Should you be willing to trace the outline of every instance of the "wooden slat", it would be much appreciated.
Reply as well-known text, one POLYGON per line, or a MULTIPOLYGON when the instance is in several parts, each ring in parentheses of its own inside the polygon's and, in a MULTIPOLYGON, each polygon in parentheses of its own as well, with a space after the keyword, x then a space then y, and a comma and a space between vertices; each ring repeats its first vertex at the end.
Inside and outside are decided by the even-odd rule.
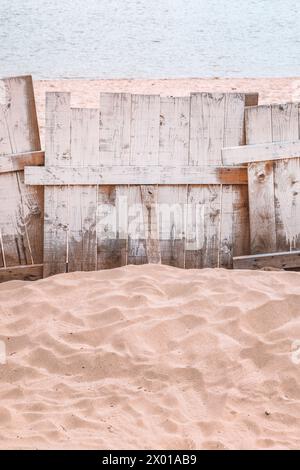
POLYGON ((257 255, 237 257, 233 258, 234 269, 256 269, 273 268, 277 268, 287 270, 293 270, 297 268, 300 270, 300 251, 296 251, 292 252, 283 252, 257 255))
MULTIPOLYGON (((162 263, 183 268, 185 265, 185 216, 184 212, 187 199, 187 182, 178 180, 174 174, 169 180, 169 184, 174 186, 160 186, 158 192, 158 200, 161 205, 160 210, 160 242, 162 263), (177 186, 173 185, 180 182, 185 185, 177 186)), ((178 171, 182 170, 182 166, 185 166, 187 172, 189 172, 188 162, 189 154, 189 135, 190 113, 190 97, 162 97, 160 104, 160 120, 159 161, 160 165, 175 165, 178 171)))
MULTIPOLYGON (((97 202, 97 194, 98 190, 97 186, 79 184, 78 186, 70 186, 68 190, 69 192, 68 223, 69 227, 68 246, 68 271, 85 271, 96 270, 97 266, 97 247, 96 224, 97 202)), ((99 160, 99 111, 95 109, 71 109, 71 160, 70 164, 75 165, 96 164, 99 160)))
MULTIPOLYGON (((23 171, 16 171, 0 174, 0 231, 1 247, 0 252, 3 266, 14 266, 22 264, 42 263, 42 231, 43 209, 43 188, 29 187, 24 186, 23 171)), ((8 156, 41 150, 33 90, 32 80, 30 76, 17 77, 0 80, 0 162, 0 167, 5 168, 9 162, 8 156)))
MULTIPOLYGON (((69 233, 68 218, 69 192, 67 186, 50 186, 45 188, 45 211, 44 234, 44 277, 59 273, 66 272, 68 260, 68 239, 69 233)), ((46 125, 45 148, 45 165, 48 166, 52 165, 69 166, 71 161, 70 134, 70 124, 71 120, 70 105, 70 93, 46 93, 46 125)))
POLYGON ((154 165, 158 164, 159 137, 160 107, 160 97, 157 95, 132 95, 131 114, 131 142, 130 165, 138 165, 143 163, 145 165, 154 165))
POLYGON ((131 95, 124 93, 101 93, 100 96, 100 145, 99 145, 102 164, 113 165, 120 165, 129 164, 130 160, 130 133, 131 129, 130 125, 131 113, 131 95))
MULTIPOLYGON (((117 186, 99 186, 98 193, 97 234, 97 265, 98 269, 109 269, 121 266, 126 265, 127 261, 127 217, 125 227, 124 224, 123 217, 127 210, 127 200, 128 194, 127 187, 117 186), (122 228, 119 225, 119 217, 123 222, 122 228), (120 204, 126 207, 120 208, 120 204)), ((100 164, 111 167, 111 165, 129 165, 130 161, 131 105, 131 95, 123 93, 100 93, 100 164)), ((123 173, 122 167, 119 172, 123 173)))
MULTIPOLYGON (((160 112, 160 97, 156 95, 132 95, 131 118, 131 143, 130 164, 133 166, 144 164, 149 166, 158 165, 160 112)), ((137 264, 148 262, 147 253, 151 251, 152 247, 147 245, 151 242, 146 236, 149 225, 148 217, 152 216, 156 219, 157 216, 155 208, 149 213, 147 209, 147 201, 143 199, 147 191, 148 187, 130 186, 129 191, 129 211, 133 206, 133 211, 134 215, 128 228, 128 263, 137 264), (137 207, 140 203, 140 208, 137 207)), ((153 200, 157 200, 157 188, 151 188, 153 200)), ((143 181, 143 185, 149 182, 143 181)), ((154 220, 154 227, 156 223, 154 220)))
POLYGON ((0 268, 0 282, 6 282, 15 280, 34 281, 42 278, 43 274, 43 264, 34 264, 32 265, 13 266, 5 268, 0 268))
MULTIPOLYGON (((187 233, 186 256, 186 268, 218 267, 219 263, 219 249, 221 202, 221 190, 220 186, 214 185, 207 185, 203 187, 195 186, 189 186, 188 197, 188 205, 193 207, 193 204, 203 206, 201 219, 198 218, 196 227, 189 220, 186 226, 190 229, 187 233)), ((191 94, 190 146, 189 163, 191 166, 200 165, 221 165, 221 154, 220 150, 223 146, 224 139, 225 95, 221 94, 201 93, 203 94, 191 94)))
POLYGON ((247 185, 247 168, 243 167, 187 166, 137 166, 118 166, 105 166, 65 167, 61 166, 35 167, 25 167, 25 180, 27 185, 76 185, 80 184, 85 185, 122 185, 126 184, 133 185, 137 185, 141 184, 152 185, 156 184, 163 185, 204 184, 236 184, 247 185))
POLYGON ((127 217, 127 186, 99 186, 98 199, 97 222, 97 269, 110 269, 126 265, 127 261, 127 226, 128 222, 127 217))
POLYGON ((153 186, 145 186, 141 185, 141 198, 143 209, 143 215, 145 235, 145 243, 147 259, 147 263, 160 264, 161 262, 161 256, 159 234, 158 220, 157 199, 157 188, 153 186))
MULTIPOLYGON (((299 140, 291 142, 280 142, 266 143, 254 145, 249 145, 237 147, 230 147, 222 149, 223 161, 224 165, 241 165, 254 162, 260 162, 294 158, 300 156, 300 142, 299 140)), ((283 105, 279 105, 278 107, 273 107, 274 111, 276 109, 282 112, 283 105)), ((297 105, 290 105, 296 108, 298 114, 298 109, 297 105)), ((289 130, 292 131, 293 127, 289 130)), ((297 134, 298 136, 298 129, 297 134)))
MULTIPOLYGON (((188 220, 186 267, 194 268, 223 266, 230 267, 232 263, 232 256, 234 240, 234 223, 241 227, 240 218, 245 221, 245 210, 234 213, 234 208, 246 207, 244 203, 238 206, 235 199, 244 198, 244 193, 239 181, 219 181, 203 187, 195 186, 189 186, 188 204, 198 206, 197 213, 202 210, 202 216, 194 217, 194 223, 188 220), (228 186, 235 183, 239 185, 235 188, 228 186)), ((190 157, 190 165, 222 165, 221 151, 225 144, 234 143, 240 145, 243 141, 245 96, 241 94, 192 94, 191 99, 190 157)), ((243 235, 247 238, 247 224, 244 229, 243 235)))
MULTIPOLYGON (((298 155, 297 146, 299 149, 299 131, 298 104, 286 104, 284 105, 274 105, 270 107, 259 107, 247 110, 246 118, 251 126, 255 125, 255 130, 248 129, 247 134, 253 142, 263 143, 262 147, 280 149, 277 155, 283 157, 290 153, 293 159, 286 158, 280 161, 249 164, 249 199, 251 223, 251 238, 252 254, 260 253, 300 249, 300 198, 298 189, 300 158, 293 158, 298 155)), ((273 158, 266 149, 265 158, 273 158)))
POLYGON ((44 164, 44 151, 34 151, 32 152, 28 152, 19 154, 5 155, 1 156, 0 161, 0 174, 5 173, 24 170, 24 167, 33 165, 36 166, 44 164))
MULTIPOLYGON (((250 221, 250 237, 251 253, 255 254, 272 252, 276 251, 275 211, 274 204, 274 174, 272 162, 262 162, 258 163, 253 163, 248 166, 249 209, 250 221)), ((272 141, 272 115, 270 106, 261 106, 257 107, 247 108, 245 113, 247 144, 263 143, 272 141)))
MULTIPOLYGON (((239 209, 243 206, 244 194, 242 185, 235 185, 223 184, 221 188, 221 204, 220 227, 219 254, 218 266, 225 268, 232 268, 232 262, 234 245, 239 253, 242 246, 245 246, 244 241, 241 246, 236 245, 241 239, 237 232, 237 228, 242 231, 241 237, 247 238, 247 230, 248 224, 242 225, 240 219, 246 222, 244 215, 239 209), (236 201, 240 201, 240 205, 235 204, 236 201)), ((225 112, 224 133, 223 145, 228 146, 236 144, 242 144, 244 133, 244 124, 245 96, 241 94, 226 94, 225 112)))
MULTIPOLYGON (((300 249, 300 158, 294 158, 296 159, 279 161, 274 163, 275 212, 276 232, 276 248, 277 252, 300 249)), ((273 141, 277 142, 298 139, 299 135, 298 102, 289 104, 272 106, 272 133, 273 141)), ((300 140, 298 143, 298 157, 300 157, 300 140)), ((295 155, 297 154, 295 149, 295 155)))

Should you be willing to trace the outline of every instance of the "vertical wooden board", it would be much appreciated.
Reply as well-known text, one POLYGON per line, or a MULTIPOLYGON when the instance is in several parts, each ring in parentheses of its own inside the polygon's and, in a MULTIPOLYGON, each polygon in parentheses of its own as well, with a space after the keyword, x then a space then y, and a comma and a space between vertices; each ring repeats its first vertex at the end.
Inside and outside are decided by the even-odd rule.
MULTIPOLYGON (((275 202, 276 234, 277 252, 295 250, 300 249, 300 158, 298 159, 282 160, 274 163, 275 202)), ((273 141, 293 141, 299 138, 298 102, 281 105, 272 105, 272 125, 273 141)))
POLYGON ((226 98, 226 94, 194 93, 191 96, 191 110, 190 133, 190 146, 189 165, 219 165, 221 162, 221 151, 224 141, 224 122, 226 98))
POLYGON ((159 165, 188 165, 189 151, 189 133, 190 97, 161 97, 160 102, 160 119, 159 142, 159 165))
POLYGON ((133 185, 128 187, 128 248, 127 260, 128 264, 146 264, 148 261, 147 257, 146 240, 144 215, 141 192, 141 187, 133 185))
POLYGON ((68 244, 68 186, 45 186, 45 209, 44 232, 44 256, 43 277, 47 277, 55 274, 67 272, 67 264, 68 254, 67 250, 68 244))
POLYGON ((130 164, 135 165, 158 165, 159 138, 160 112, 160 97, 157 95, 132 95, 131 113, 131 145, 130 164))
MULTIPOLYGON (((233 212, 234 190, 232 186, 216 186, 190 186, 188 194, 188 205, 203 203, 202 222, 198 220, 196 228, 189 220, 187 237, 189 241, 186 257, 186 267, 231 267, 232 263, 233 239, 233 227, 234 219, 233 212), (193 240, 203 240, 202 248, 193 251, 193 240), (203 234, 194 234, 199 230, 204 230, 203 234)), ((221 149, 225 146, 234 146, 241 145, 243 141, 245 98, 245 94, 216 94, 205 93, 191 95, 190 153, 189 160, 190 165, 200 164, 205 165, 222 165, 221 149)))
POLYGON ((233 262, 232 263, 233 253, 233 195, 233 185, 222 185, 220 193, 220 212, 221 210, 220 219, 219 245, 218 252, 219 250, 218 261, 218 266, 226 268, 232 268, 233 262))
POLYGON ((100 186, 98 194, 97 217, 97 269, 110 269, 126 265, 127 263, 127 203, 128 193, 127 186, 100 186))
MULTIPOLYGON (((234 94, 230 93, 225 95, 225 104, 224 127, 224 134, 223 147, 229 147, 242 145, 243 139, 244 122, 245 104, 245 94, 234 94)), ((219 162, 222 163, 222 155, 219 162)))
POLYGON ((131 95, 124 93, 100 93, 100 146, 101 164, 114 165, 128 165, 130 161, 130 134, 131 128, 130 124, 131 114, 131 95))
POLYGON ((232 185, 233 197, 233 210, 232 208, 233 216, 233 248, 232 253, 233 257, 236 256, 244 256, 250 254, 250 233, 249 212, 248 191, 248 187, 245 185, 232 185))
POLYGON ((7 116, 7 123, 10 133, 10 140, 13 151, 12 153, 21 153, 41 149, 37 119, 34 96, 32 79, 29 75, 22 77, 16 77, 3 80, 6 89, 8 109, 7 116))
MULTIPOLYGON (((69 187, 69 209, 68 207, 69 221, 68 254, 68 271, 83 271, 96 270, 97 266, 97 245, 96 226, 97 196, 98 190, 97 186, 87 186, 79 185, 69 187)), ((81 166, 96 165, 99 161, 99 111, 95 109, 71 109, 71 164, 74 166, 81 166)))
POLYGON ((161 263, 182 268, 185 268, 185 241, 186 219, 187 186, 173 185, 175 186, 159 186, 158 190, 159 212, 159 232, 161 255, 161 263))
MULTIPOLYGON (((274 204, 274 174, 272 162, 262 162, 248 165, 249 212, 250 222, 250 248, 251 254, 267 253, 276 251, 275 209, 274 204)), ((270 142, 272 141, 272 115, 270 106, 260 106, 256 107, 248 107, 245 112, 246 136, 246 144, 252 144, 270 142)))
MULTIPOLYGON (((259 98, 259 94, 257 93, 246 93, 245 96, 245 107, 258 106, 259 98)), ((243 133, 243 137, 242 144, 245 145, 246 143, 246 137, 245 118, 244 120, 243 133)))
POLYGON ((221 193, 219 185, 202 185, 200 186, 190 185, 188 189, 187 235, 185 263, 186 268, 191 269, 211 268, 219 266, 219 252, 221 205, 221 193))
MULTIPOLYGON (((66 186, 45 186, 45 211, 44 234, 44 277, 64 272, 66 272, 68 259, 69 215, 68 211, 69 193, 69 188, 66 186)), ((70 93, 46 93, 46 105, 45 166, 69 166, 71 158, 71 143, 70 134, 71 128, 70 93)))
MULTIPOLYGON (((17 175, 14 172, 0 175, 0 234, 2 261, 2 266, 13 266, 24 263, 24 256, 26 259, 26 250, 23 249, 24 243, 24 231, 21 217, 22 211, 22 207, 17 175)), ((11 154, 13 149, 10 142, 10 134, 7 119, 9 100, 8 93, 4 82, 0 81, 1 104, 0 107, 0 147, 1 155, 11 154)))
MULTIPOLYGON (((185 265, 185 212, 187 200, 187 186, 165 186, 158 189, 158 201, 160 206, 159 213, 161 258, 162 263, 183 268, 185 265)), ((159 158, 160 165, 187 165, 189 156, 189 135, 190 113, 190 97, 161 97, 160 110, 159 158)))
MULTIPOLYGON (((218 266, 226 268, 232 268, 233 249, 236 242, 235 237, 235 225, 238 225, 242 232, 242 236, 247 237, 247 228, 248 224, 243 227, 238 217, 242 216, 242 221, 246 222, 244 218, 244 213, 235 210, 234 203, 237 197, 243 198, 244 194, 242 191, 238 191, 236 187, 232 185, 223 185, 221 188, 221 197, 220 242, 218 266)), ((245 95, 241 94, 226 94, 224 125, 224 147, 228 147, 242 145, 243 141, 244 125, 245 95)), ((241 199, 240 203, 243 207, 243 202, 241 199)), ((249 251, 249 246, 245 253, 249 251)))
MULTIPOLYGON (((186 268, 218 267, 219 257, 220 213, 220 186, 189 186, 188 195, 189 217, 195 218, 190 214, 194 205, 203 203, 202 214, 202 221, 198 220, 195 228, 190 220, 186 223, 188 228, 187 237, 188 241, 186 255, 186 268), (203 240, 202 247, 196 250, 192 250, 193 245, 192 240, 203 240), (199 234, 199 230, 204 232, 199 234)), ((191 94, 190 138, 189 165, 217 165, 221 163, 221 150, 223 146, 224 138, 224 124, 226 97, 224 94, 197 93, 191 94)))
MULTIPOLYGON (((126 227, 124 227, 124 211, 127 211, 128 200, 128 190, 127 186, 118 186, 114 187, 110 186, 99 186, 98 191, 97 228, 97 269, 109 269, 119 267, 127 264, 127 216, 126 219, 126 227)), ((131 114, 131 95, 122 93, 100 93, 100 144, 99 142, 100 153, 99 159, 101 165, 130 165, 131 114)))
MULTIPOLYGON (((42 259, 43 188, 27 187, 24 184, 23 172, 13 172, 0 176, 1 195, 0 224, 1 251, 2 265, 11 266, 22 264, 40 263, 42 259)), ((32 81, 31 77, 18 77, 0 80, 0 155, 31 151, 40 150, 40 144, 32 81)))
MULTIPOLYGON (((160 116, 160 97, 157 95, 132 95, 131 114, 131 142, 130 165, 158 165, 159 161, 159 138, 160 116)), ((129 190, 128 203, 128 211, 132 213, 128 227, 128 263, 133 264, 140 264, 147 263, 148 259, 147 254, 150 251, 149 240, 145 238, 149 222, 148 218, 151 213, 148 212, 146 206, 147 202, 143 199, 148 187, 131 186, 129 190), (140 225, 143 224, 143 229, 140 225)), ((157 188, 152 188, 154 192, 153 197, 157 199, 157 188)))
POLYGON ((145 232, 145 239, 146 251, 147 259, 148 263, 156 264, 160 264, 161 262, 160 237, 159 239, 159 223, 158 200, 157 202, 158 195, 157 186, 147 185, 141 185, 141 195, 143 210, 143 216, 145 232))

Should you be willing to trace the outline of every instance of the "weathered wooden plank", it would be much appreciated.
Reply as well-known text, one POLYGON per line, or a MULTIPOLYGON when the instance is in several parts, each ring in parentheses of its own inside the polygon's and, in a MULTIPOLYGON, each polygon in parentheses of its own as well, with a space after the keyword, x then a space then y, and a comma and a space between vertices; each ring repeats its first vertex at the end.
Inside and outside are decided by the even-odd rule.
MULTIPOLYGON (((246 237, 247 231, 247 223, 244 227, 240 222, 240 215, 245 223, 244 215, 239 212, 235 203, 235 198, 240 198, 242 203, 242 198, 244 194, 241 190, 241 186, 235 186, 224 184, 221 187, 221 201, 219 255, 218 266, 226 268, 232 268, 233 248, 236 242, 235 237, 235 227, 237 224, 242 231, 242 237, 246 237)), ((245 96, 241 94, 226 94, 225 111, 224 134, 224 145, 228 146, 237 144, 241 145, 243 141, 244 131, 245 96)))
POLYGON ((128 203, 128 226, 127 263, 130 264, 144 264, 148 263, 146 245, 146 239, 144 215, 140 186, 129 186, 127 191, 128 203))
POLYGON ((204 184, 247 184, 247 167, 183 166, 135 166, 119 166, 106 166, 64 167, 60 166, 34 167, 25 167, 25 180, 27 185, 76 185, 80 184, 85 185, 137 185, 141 184, 152 185, 158 184, 163 185, 204 184))
MULTIPOLYGON (((98 190, 97 186, 79 184, 78 186, 69 186, 69 202, 68 215, 69 219, 68 256, 68 271, 85 271, 96 270, 97 266, 97 244, 96 227, 97 197, 98 190)), ((70 164, 75 165, 82 166, 86 164, 97 164, 99 161, 99 111, 95 109, 71 109, 71 159, 70 164)))
MULTIPOLYGON (((99 186, 98 193, 97 236, 97 250, 98 248, 97 263, 98 269, 109 269, 119 267, 127 264, 127 207, 128 201, 127 180, 124 186, 99 186)), ((100 164, 111 168, 112 165, 118 165, 120 169, 120 174, 126 175, 126 171, 120 167, 130 164, 131 115, 131 95, 122 93, 102 93, 100 97, 100 164)))
MULTIPOLYGON (((25 187, 22 171, 0 174, 0 224, 2 265, 7 266, 13 266, 21 264, 36 263, 42 262, 42 241, 43 193, 42 188, 25 187)), ((32 81, 31 77, 27 76, 0 80, 0 159, 3 163, 3 169, 9 161, 6 156, 34 151, 40 151, 40 144, 32 81)))
MULTIPOLYGON (((185 228, 184 211, 187 200, 187 181, 179 180, 174 175, 169 178, 169 184, 181 183, 185 186, 170 186, 160 187, 158 193, 158 199, 160 204, 162 204, 160 212, 161 225, 160 230, 160 240, 162 263, 184 268, 185 264, 185 228)), ((190 97, 178 97, 180 98, 171 97, 161 98, 160 109, 160 120, 159 161, 160 165, 175 165, 180 172, 183 165, 189 173, 188 163, 189 161, 189 136, 190 114, 190 97)))
POLYGON ((147 259, 148 263, 159 264, 161 263, 161 256, 159 234, 158 207, 157 209, 157 187, 146 185, 148 186, 141 186, 141 200, 143 208, 143 216, 145 231, 145 242, 147 259))
MULTIPOLYGON (((130 165, 137 165, 142 163, 149 166, 158 165, 160 113, 160 97, 156 95, 132 95, 131 120, 131 148, 130 165)), ((128 262, 136 264, 147 262, 147 253, 152 249, 146 245, 151 241, 145 238, 149 223, 148 218, 149 214, 142 198, 142 195, 146 194, 147 188, 140 188, 137 186, 131 186, 129 196, 130 204, 141 204, 141 215, 138 209, 137 221, 142 217, 144 228, 135 234, 130 230, 128 232, 128 262), (137 190, 140 194, 135 194, 137 190), (143 261, 146 257, 146 261, 143 261)), ((130 229, 139 230, 139 224, 130 223, 130 229)), ((157 188, 152 188, 154 200, 157 198, 157 188)))
POLYGON ((34 281, 43 278, 43 264, 34 264, 32 265, 28 265, 12 266, 5 268, 0 268, 0 282, 6 282, 14 280, 34 281))
POLYGON ((210 165, 219 166, 221 163, 221 150, 224 146, 224 122, 226 98, 226 94, 214 93, 191 93, 191 111, 190 134, 190 146, 189 165, 210 165))
POLYGON ((216 185, 195 186, 191 185, 188 189, 188 195, 187 232, 185 264, 186 268, 191 269, 197 269, 209 267, 219 267, 219 262, 220 232, 221 194, 220 187, 216 185))
POLYGON ((98 199, 97 222, 97 261, 97 269, 110 269, 126 265, 127 263, 127 227, 128 223, 127 216, 128 212, 127 203, 127 199, 128 195, 127 186, 99 186, 98 199))
MULTIPOLYGON (((245 98, 245 107, 257 106, 258 104, 259 98, 259 94, 257 93, 246 93, 245 98)), ((246 143, 246 135, 245 118, 244 120, 243 139, 242 144, 245 145, 246 143)))
MULTIPOLYGON (((187 242, 186 267, 198 268, 205 267, 215 267, 219 266, 230 267, 232 263, 233 237, 233 224, 238 222, 240 217, 244 217, 244 211, 234 214, 234 206, 238 192, 242 198, 244 195, 240 188, 235 190, 228 185, 239 183, 235 181, 219 181, 203 187, 191 186, 188 193, 188 205, 198 207, 198 214, 201 207, 202 217, 194 217, 196 226, 188 220, 187 225, 188 229, 187 242), (194 245, 197 249, 193 250, 194 245), (224 211, 222 207, 224 203, 224 211)), ((229 142, 241 145, 243 141, 244 121, 245 95, 241 94, 192 94, 191 99, 190 157, 190 166, 202 164, 211 165, 222 165, 221 151, 225 143, 229 146, 229 142)))
MULTIPOLYGON (((282 160, 274 163, 275 212, 276 232, 276 248, 277 252, 300 249, 300 158, 296 158, 291 160, 282 160)), ((291 103, 283 105, 272 105, 272 137, 274 142, 285 141, 291 141, 299 138, 298 103, 291 103)), ((296 149, 294 155, 300 157, 300 141, 298 141, 298 156, 296 149)))
POLYGON ((101 93, 100 96, 100 145, 99 145, 102 164, 115 165, 125 165, 130 163, 130 133, 131 129, 130 125, 131 113, 131 95, 127 93, 101 93))
MULTIPOLYGON (((254 162, 260 162, 294 158, 300 156, 300 141, 287 142, 280 142, 266 143, 254 145, 249 145, 237 147, 230 147, 222 149, 223 161, 224 165, 241 165, 254 162)), ((274 112, 276 108, 283 113, 284 106, 280 105, 276 107, 273 106, 274 112)), ((291 126, 290 132, 294 129, 291 126)), ((293 106, 296 108, 297 104, 293 106)), ((298 107, 297 112, 298 114, 298 107)), ((298 136, 298 129, 297 134, 298 136)))
POLYGON ((160 102, 160 118, 159 141, 159 164, 162 166, 167 166, 174 165, 179 166, 188 165, 189 155, 189 126, 190 104, 190 97, 161 97, 160 102))
POLYGON ((34 151, 32 152, 28 152, 19 154, 5 155, 1 156, 0 161, 0 174, 5 173, 24 170, 24 167, 33 165, 36 166, 44 164, 44 151, 34 151))
MULTIPOLYGON (((192 208, 195 206, 203 205, 201 219, 196 220, 196 226, 190 221, 187 222, 186 268, 219 267, 219 260, 221 201, 221 187, 218 185, 207 185, 203 187, 190 186, 188 192, 188 205, 192 208), (192 250, 195 243, 197 250, 192 250)), ((201 165, 221 165, 221 150, 224 140, 224 128, 226 97, 224 94, 199 93, 191 95, 190 147, 189 162, 190 166, 201 165)), ((192 217, 190 211, 188 216, 192 217)))
MULTIPOLYGON (((249 209, 250 223, 250 237, 251 253, 255 254, 272 252, 276 251, 275 209, 274 204, 274 174, 272 162, 262 162, 258 163, 253 163, 248 166, 249 209)), ((272 118, 270 106, 259 106, 246 109, 245 113, 247 144, 263 143, 272 141, 272 118)))
MULTIPOLYGON (((44 234, 44 277, 59 273, 66 272, 68 263, 68 247, 69 227, 68 223, 69 191, 67 186, 51 186, 45 188, 45 211, 44 234)), ((69 166, 71 159, 71 143, 70 134, 71 130, 70 93, 46 93, 46 124, 45 147, 45 166, 58 165, 62 167, 69 166)))
POLYGON ((233 233, 232 240, 233 238, 232 256, 240 256, 250 254, 250 234, 249 211, 248 191, 248 187, 239 185, 232 186, 233 196, 233 205, 232 209, 233 215, 233 233))
POLYGON ((158 162, 159 140, 160 107, 160 97, 157 95, 132 95, 131 106, 131 144, 130 165, 138 165, 142 163, 145 165, 156 165, 158 162))
POLYGON ((297 268, 300 269, 300 251, 295 251, 293 252, 284 252, 264 254, 248 256, 235 257, 233 260, 234 269, 258 269, 271 268, 289 270, 289 269, 293 270, 297 268))

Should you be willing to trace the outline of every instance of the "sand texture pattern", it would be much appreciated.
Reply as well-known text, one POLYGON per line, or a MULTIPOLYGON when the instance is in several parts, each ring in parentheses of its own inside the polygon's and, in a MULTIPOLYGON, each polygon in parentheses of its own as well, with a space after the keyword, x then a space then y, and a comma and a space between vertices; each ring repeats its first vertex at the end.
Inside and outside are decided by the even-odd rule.
POLYGON ((0 366, 0 447, 23 449, 77 449, 81 448, 104 449, 152 449, 295 449, 300 447, 300 366, 292 357, 292 343, 300 338, 300 273, 211 270, 186 271, 166 266, 132 266, 99 272, 63 274, 33 283, 14 281, 0 285, 1 339, 7 346, 7 363, 0 366))

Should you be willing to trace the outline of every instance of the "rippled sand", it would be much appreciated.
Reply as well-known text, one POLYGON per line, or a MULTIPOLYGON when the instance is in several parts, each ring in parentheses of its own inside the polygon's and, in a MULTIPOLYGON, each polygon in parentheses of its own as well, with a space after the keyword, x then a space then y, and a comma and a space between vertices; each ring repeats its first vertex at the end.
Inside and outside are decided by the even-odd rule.
POLYGON ((0 365, 0 448, 106 448, 206 449, 285 448, 300 448, 300 366, 292 361, 292 342, 300 339, 300 273, 231 271, 219 270, 185 271, 165 266, 146 265, 125 267, 109 271, 65 274, 32 283, 16 281, 0 285, 1 338, 7 345, 7 363, 0 365))

